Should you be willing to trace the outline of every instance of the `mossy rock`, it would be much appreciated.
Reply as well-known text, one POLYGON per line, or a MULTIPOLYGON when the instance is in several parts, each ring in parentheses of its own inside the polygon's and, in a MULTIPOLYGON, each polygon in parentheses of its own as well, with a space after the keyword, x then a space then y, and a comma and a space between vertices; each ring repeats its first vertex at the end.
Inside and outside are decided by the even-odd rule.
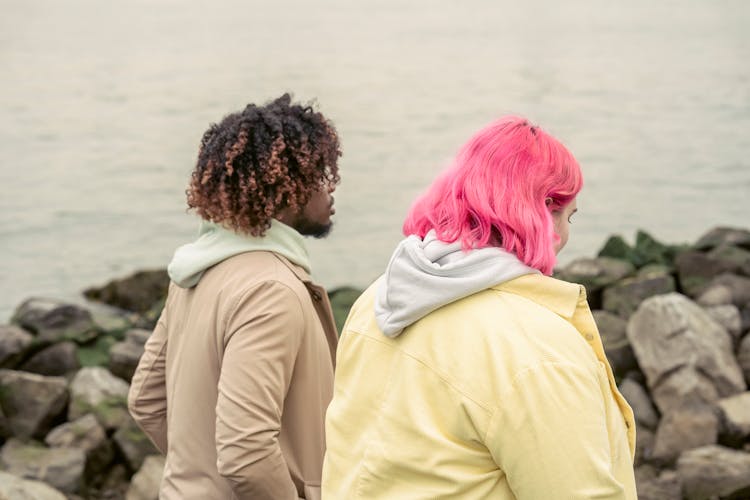
POLYGON ((78 350, 78 361, 82 367, 99 366, 107 367, 109 363, 109 352, 111 347, 119 340, 113 336, 107 335, 103 335, 98 338, 95 343, 84 346, 80 346, 78 350))
POLYGON ((357 299, 362 294, 362 290, 351 287, 341 287, 333 290, 329 292, 329 297, 336 325, 337 331, 341 333, 351 307, 357 299))

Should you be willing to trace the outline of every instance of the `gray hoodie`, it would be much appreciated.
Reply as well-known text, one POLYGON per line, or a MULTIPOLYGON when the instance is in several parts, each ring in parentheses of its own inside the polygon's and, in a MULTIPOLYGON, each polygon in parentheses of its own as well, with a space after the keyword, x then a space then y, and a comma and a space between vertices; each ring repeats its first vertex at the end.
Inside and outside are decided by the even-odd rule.
POLYGON ((446 243, 437 239, 432 230, 423 240, 413 235, 406 238, 396 247, 385 273, 378 286, 375 302, 375 315, 378 326, 387 337, 397 337, 404 329, 438 308, 493 286, 526 274, 539 273, 539 271, 523 264, 515 255, 497 247, 489 247, 463 252, 460 242, 446 243))

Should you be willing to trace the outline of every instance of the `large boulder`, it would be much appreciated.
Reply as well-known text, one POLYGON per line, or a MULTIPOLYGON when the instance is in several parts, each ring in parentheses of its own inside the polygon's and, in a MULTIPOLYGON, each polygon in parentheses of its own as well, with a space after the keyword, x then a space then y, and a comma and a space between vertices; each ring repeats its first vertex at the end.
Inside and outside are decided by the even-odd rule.
POLYGON ((129 387, 126 382, 110 373, 107 369, 100 367, 85 367, 78 372, 70 384, 71 400, 68 413, 69 420, 74 420, 88 413, 92 413, 106 429, 114 429, 124 424, 129 418, 127 407, 127 398, 129 387))
POLYGON ((623 319, 607 311, 599 310, 594 310, 592 313, 600 333, 606 356, 617 379, 621 379, 627 372, 637 369, 637 363, 632 349, 626 335, 626 330, 627 322, 623 319))
POLYGON ((0 325, 0 368, 13 368, 21 361, 32 344, 33 340, 33 336, 28 332, 14 325, 0 325))
POLYGON ((683 251, 683 247, 678 245, 666 245, 658 241, 645 231, 639 230, 636 234, 636 242, 634 247, 630 247, 621 236, 617 235, 610 237, 598 254, 599 257, 607 257, 619 259, 630 262, 634 267, 639 268, 652 264, 663 265, 669 265, 672 261, 677 253, 683 251))
POLYGON ((52 448, 77 448, 83 450, 86 455, 86 463, 87 477, 106 468, 111 462, 114 457, 114 450, 103 428, 92 414, 88 414, 76 420, 63 424, 51 430, 45 438, 45 443, 52 448))
POLYGON ((619 390, 622 395, 630 405, 633 410, 639 434, 642 428, 655 430, 659 421, 659 416, 651 401, 646 389, 642 387, 639 383, 629 378, 625 378, 619 385, 619 390))
POLYGON ((680 457, 677 463, 677 471, 683 486, 683 494, 686 499, 693 500, 707 500, 720 497, 745 498, 750 497, 750 454, 715 445, 710 445, 685 452, 680 457))
POLYGON ((665 470, 658 474, 654 471, 647 474, 636 474, 638 500, 682 500, 681 485, 680 480, 676 472, 671 470, 665 470))
POLYGON ((84 291, 84 295, 88 298, 123 309, 140 313, 146 313, 156 303, 166 297, 169 284, 169 279, 166 270, 151 270, 138 272, 123 279, 114 280, 99 288, 91 288, 84 291))
POLYGON ((66 341, 55 344, 44 349, 34 355, 18 368, 21 370, 48 376, 62 376, 74 372, 80 368, 77 353, 78 347, 73 341, 66 341))
POLYGON ((628 318, 637 308, 642 301, 652 296, 664 294, 675 291, 675 285, 674 278, 670 275, 642 275, 631 278, 628 278, 612 285, 604 290, 602 304, 603 308, 624 318, 628 318))
POLYGON ((656 433, 654 445, 651 457, 654 461, 661 463, 671 463, 684 451, 716 443, 719 435, 719 419, 710 406, 681 406, 670 411, 662 416, 656 433))
POLYGON ((721 414, 723 423, 724 433, 731 438, 740 442, 750 436, 750 390, 741 394, 719 400, 717 404, 721 414))
POLYGON ((694 248, 698 250, 707 250, 726 245, 731 245, 750 249, 750 231, 745 229, 725 227, 717 227, 710 230, 705 234, 695 243, 694 248))
POLYGON ((146 457, 150 455, 159 455, 160 453, 156 447, 130 417, 115 433, 113 437, 115 444, 125 458, 125 460, 131 471, 136 471, 141 468, 146 457))
POLYGON ((133 477, 126 495, 126 500, 157 500, 159 496, 159 490, 165 464, 165 460, 163 456, 159 455, 152 455, 145 458, 143 464, 139 470, 133 477))
POLYGON ((133 327, 138 318, 137 314, 98 302, 88 301, 85 307, 91 313, 94 323, 99 331, 106 335, 112 336, 120 340, 127 330, 133 327))
POLYGON ((24 438, 43 436, 57 417, 62 413, 68 400, 67 380, 61 377, 48 377, 30 373, 2 369, 0 373, 0 407, 5 415, 8 432, 16 436, 24 438))
POLYGON ((741 370, 734 356, 733 341, 731 335, 699 306, 683 295, 674 293, 652 297, 645 300, 631 318, 627 327, 627 334, 648 384, 655 402, 663 414, 672 408, 685 404, 713 403, 717 399, 745 391, 747 387, 741 370), (688 401, 681 401, 686 391, 684 381, 697 390, 688 392, 688 401))
POLYGON ((704 307, 709 307, 727 305, 731 305, 733 302, 732 291, 729 287, 718 284, 707 286, 696 300, 698 304, 704 307))
POLYGON ((750 384, 750 334, 744 336, 740 343, 738 347, 737 354, 737 361, 743 373, 743 375, 747 383, 750 384))
POLYGON ((655 433, 645 427, 643 428, 638 428, 636 434, 636 442, 634 464, 637 467, 647 462, 652 458, 655 441, 655 433))
POLYGON ((36 340, 41 343, 53 343, 65 340, 73 340, 80 343, 85 343, 96 337, 98 333, 89 311, 76 305, 49 299, 33 298, 25 301, 17 309, 12 317, 11 322, 20 326, 36 335, 36 340))
POLYGON ((750 251, 739 247, 728 245, 723 245, 713 249, 707 253, 710 258, 720 263, 722 268, 728 272, 733 274, 737 274, 746 276, 750 276, 750 251))
POLYGON ((600 308, 600 297, 602 289, 634 273, 635 269, 633 265, 627 261, 605 257, 599 257, 594 259, 588 258, 578 258, 563 268, 555 272, 555 277, 562 280, 583 285, 586 289, 588 299, 592 309, 600 308))
POLYGON ((704 309, 711 317, 728 331, 732 335, 735 340, 739 339, 741 332, 742 323, 741 322, 741 315, 739 310, 734 304, 727 304, 725 305, 721 305, 706 307, 704 309))
POLYGON ((24 443, 16 439, 10 439, 0 451, 0 466, 8 472, 24 478, 42 481, 49 484, 64 493, 77 493, 82 489, 85 458, 83 450, 72 448, 46 448, 36 443, 24 443))
POLYGON ((125 341, 114 344, 111 348, 109 354, 109 369, 112 373, 129 382, 130 382, 140 359, 144 351, 144 345, 150 334, 149 330, 139 329, 131 329, 126 334, 125 341))
POLYGON ((750 278, 733 274, 725 273, 713 278, 708 286, 708 288, 716 286, 724 286, 731 292, 731 302, 739 308, 743 308, 750 304, 750 278))
POLYGON ((66 496, 61 492, 42 482, 33 480, 24 479, 15 475, 6 472, 0 471, 0 499, 5 500, 66 500, 66 496))

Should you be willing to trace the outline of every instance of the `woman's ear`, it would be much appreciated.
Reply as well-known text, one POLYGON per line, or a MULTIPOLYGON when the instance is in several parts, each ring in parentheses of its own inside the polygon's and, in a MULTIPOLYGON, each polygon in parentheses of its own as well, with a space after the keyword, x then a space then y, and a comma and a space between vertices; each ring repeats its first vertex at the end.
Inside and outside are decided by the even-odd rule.
POLYGON ((553 199, 551 197, 547 197, 546 199, 545 197, 545 204, 548 208, 549 207, 553 204, 553 199))

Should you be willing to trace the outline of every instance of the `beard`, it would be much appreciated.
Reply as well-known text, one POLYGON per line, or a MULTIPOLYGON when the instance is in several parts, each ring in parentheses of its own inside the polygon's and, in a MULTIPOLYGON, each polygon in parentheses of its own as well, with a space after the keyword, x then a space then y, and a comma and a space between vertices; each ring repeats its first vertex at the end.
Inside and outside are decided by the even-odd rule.
POLYGON ((329 234, 332 229, 333 225, 332 221, 325 223, 314 221, 305 217, 301 216, 292 227, 302 235, 305 236, 311 236, 318 239, 324 238, 329 234))

